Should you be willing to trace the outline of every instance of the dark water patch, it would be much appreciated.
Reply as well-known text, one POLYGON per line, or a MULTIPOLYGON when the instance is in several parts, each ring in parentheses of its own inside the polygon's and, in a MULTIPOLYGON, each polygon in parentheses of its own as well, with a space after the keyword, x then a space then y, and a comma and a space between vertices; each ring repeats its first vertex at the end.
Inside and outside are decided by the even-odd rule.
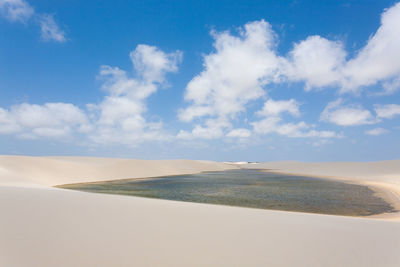
POLYGON ((280 210, 355 216, 366 216, 396 211, 393 207, 376 194, 373 190, 366 186, 342 182, 333 180, 302 176, 290 176, 282 174, 252 170, 233 170, 235 171, 212 172, 190 175, 170 176, 144 180, 130 179, 92 183, 73 184, 58 186, 61 188, 100 193, 128 195, 153 198, 193 202, 227 205, 245 207, 280 210))

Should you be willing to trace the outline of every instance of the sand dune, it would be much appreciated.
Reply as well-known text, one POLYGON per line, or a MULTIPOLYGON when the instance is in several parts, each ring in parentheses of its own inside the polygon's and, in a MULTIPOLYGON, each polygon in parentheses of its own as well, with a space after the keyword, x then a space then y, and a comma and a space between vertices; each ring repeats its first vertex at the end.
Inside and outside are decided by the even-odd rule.
POLYGON ((0 266, 154 266, 364 266, 399 266, 400 223, 366 219, 250 209, 110 195, 92 194, 65 190, 0 187, 0 209, 3 215, 0 224, 0 266))
POLYGON ((0 185, 23 186, 53 186, 62 184, 86 182, 100 181, 117 179, 136 178, 198 173, 204 171, 219 171, 238 167, 227 164, 209 161, 175 160, 157 160, 151 161, 147 160, 125 159, 99 158, 77 157, 35 157, 13 156, 0 156, 0 185))
MULTIPOLYGON (((234 168, 238 166, 214 162, 177 160, 169 161, 150 161, 115 159, 67 157, 20 157, 0 156, 0 266, 196 266, 400 266, 400 222, 380 219, 335 216, 242 208, 151 199, 123 196, 86 193, 49 187, 56 184, 188 173, 234 168)), ((308 164, 291 162, 258 164, 258 168, 274 169, 285 172, 344 177, 393 185, 400 182, 399 161, 366 164, 356 163, 332 163, 308 164)))
POLYGON ((335 162, 313 163, 298 162, 294 161, 280 162, 271 162, 241 165, 242 167, 249 168, 254 168, 269 169, 275 171, 279 171, 312 175, 339 177, 363 180, 385 181, 400 182, 400 160, 389 160, 391 161, 369 162, 335 162))

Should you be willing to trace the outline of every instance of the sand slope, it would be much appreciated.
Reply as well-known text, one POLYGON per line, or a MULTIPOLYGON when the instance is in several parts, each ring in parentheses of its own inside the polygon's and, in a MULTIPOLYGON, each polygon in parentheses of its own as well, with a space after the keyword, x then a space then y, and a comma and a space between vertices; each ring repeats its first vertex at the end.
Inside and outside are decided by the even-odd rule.
POLYGON ((241 164, 240 166, 244 168, 252 168, 269 169, 275 171, 279 171, 315 175, 338 177, 349 178, 363 180, 385 181, 400 182, 400 160, 389 160, 391 161, 368 162, 335 162, 309 163, 292 161, 282 162, 270 162, 255 164, 241 164))
MULTIPOLYGON (((97 194, 52 188, 51 185, 80 182, 189 173, 235 168, 239 166, 213 162, 177 160, 169 161, 150 161, 115 159, 70 157, 20 157, 0 156, 0 266, 24 267, 31 266, 206 266, 400 266, 400 222, 368 218, 358 218, 241 208, 112 195, 97 194)), ((326 163, 314 164, 290 162, 240 166, 274 169, 285 172, 344 177, 394 185, 400 182, 399 161, 368 164, 352 163, 326 163)))
POLYGON ((179 202, 121 196, 96 194, 53 189, 2 187, 0 191, 0 209, 2 213, 0 224, 0 266, 32 266, 36 267, 61 266, 258 266, 400 266, 400 223, 366 219, 261 210, 179 202))
POLYGON ((52 186, 73 183, 100 181, 116 179, 137 178, 198 173, 204 171, 219 171, 238 167, 226 164, 208 161, 176 160, 156 160, 152 161, 148 160, 123 159, 101 158, 75 157, 35 157, 13 156, 0 156, 0 185, 21 186, 39 186, 37 185, 52 186))

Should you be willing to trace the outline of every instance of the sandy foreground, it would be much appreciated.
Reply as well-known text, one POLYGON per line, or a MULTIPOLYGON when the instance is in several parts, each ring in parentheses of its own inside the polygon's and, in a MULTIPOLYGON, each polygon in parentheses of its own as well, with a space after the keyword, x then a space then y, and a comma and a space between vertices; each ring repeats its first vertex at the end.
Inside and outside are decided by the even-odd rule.
POLYGON ((400 187, 400 160, 368 163, 311 163, 283 162, 255 164, 228 164, 205 161, 176 160, 158 161, 72 157, 34 157, 0 156, 0 266, 205 266, 400 266, 400 223, 399 219, 361 218, 275 211, 182 202, 80 192, 53 188, 52 186, 70 183, 194 173, 205 171, 216 171, 241 167, 250 168, 262 168, 289 173, 333 177, 381 186, 391 190, 395 195, 400 187))

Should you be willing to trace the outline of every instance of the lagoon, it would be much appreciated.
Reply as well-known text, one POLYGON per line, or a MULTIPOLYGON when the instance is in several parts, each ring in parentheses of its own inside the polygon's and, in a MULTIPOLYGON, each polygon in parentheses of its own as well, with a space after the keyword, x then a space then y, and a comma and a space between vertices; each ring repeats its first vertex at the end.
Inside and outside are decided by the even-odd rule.
POLYGON ((57 187, 89 192, 126 195, 182 201, 214 204, 266 209, 329 214, 355 216, 368 216, 382 213, 395 212, 394 208, 381 197, 385 194, 367 186, 323 178, 289 175, 261 170, 232 170, 219 172, 207 172, 198 174, 170 176, 142 179, 128 179, 100 182, 63 185, 57 187))

